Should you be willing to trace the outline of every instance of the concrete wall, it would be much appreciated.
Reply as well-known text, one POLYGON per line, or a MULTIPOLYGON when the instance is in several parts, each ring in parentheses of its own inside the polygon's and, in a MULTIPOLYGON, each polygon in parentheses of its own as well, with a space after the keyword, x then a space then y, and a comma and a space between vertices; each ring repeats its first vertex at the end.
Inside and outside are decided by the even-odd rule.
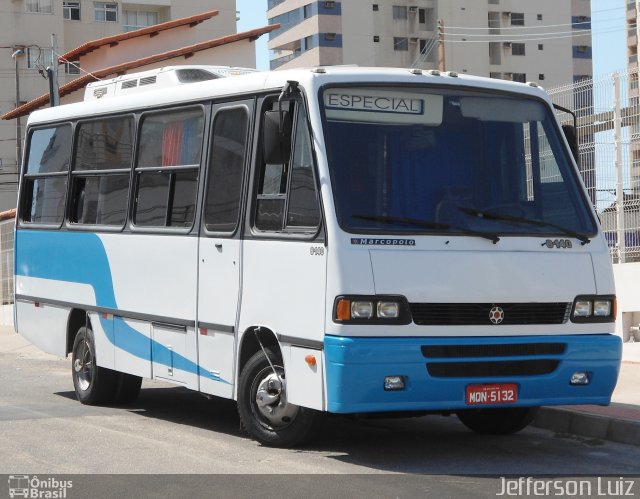
POLYGON ((13 305, 0 305, 0 326, 13 326, 13 305))
POLYGON ((616 264, 613 266, 616 285, 616 292, 618 308, 616 327, 616 333, 624 338, 628 336, 630 326, 640 324, 640 262, 634 263, 616 264))

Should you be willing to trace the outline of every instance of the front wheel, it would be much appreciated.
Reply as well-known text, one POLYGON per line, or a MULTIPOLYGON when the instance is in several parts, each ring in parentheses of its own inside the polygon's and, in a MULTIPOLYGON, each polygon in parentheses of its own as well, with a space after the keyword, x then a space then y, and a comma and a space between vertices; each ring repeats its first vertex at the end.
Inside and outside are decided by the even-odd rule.
POLYGON ((300 444, 309 438, 316 428, 320 420, 320 414, 316 411, 289 403, 286 396, 286 383, 285 373, 280 356, 267 349, 266 354, 261 350, 251 357, 242 370, 239 381, 238 396, 238 410, 242 426, 249 435, 265 446, 280 447, 292 447, 300 444), (273 364, 273 369, 269 361, 273 364))
POLYGON ((487 434, 510 434, 515 433, 523 429, 532 422, 537 412, 537 407, 517 407, 513 408, 474 409, 458 411, 457 415, 461 422, 470 429, 478 433, 487 434))
POLYGON ((112 401, 117 385, 117 372, 96 365, 95 343, 92 330, 87 327, 80 327, 75 338, 72 351, 72 378, 77 398, 82 404, 93 405, 104 404, 112 401))

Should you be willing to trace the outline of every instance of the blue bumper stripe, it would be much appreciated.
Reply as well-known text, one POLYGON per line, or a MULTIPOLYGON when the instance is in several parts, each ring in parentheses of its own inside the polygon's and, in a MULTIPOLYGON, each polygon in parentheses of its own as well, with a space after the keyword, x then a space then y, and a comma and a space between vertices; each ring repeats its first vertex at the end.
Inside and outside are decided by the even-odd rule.
POLYGON ((563 336, 547 336, 460 338, 366 338, 325 336, 325 345, 328 411, 338 413, 377 412, 412 410, 453 410, 467 408, 465 398, 466 386, 470 384, 497 383, 516 383, 518 387, 518 402, 509 405, 528 406, 578 404, 608 404, 617 380, 621 356, 621 342, 619 337, 611 335, 567 335, 563 336), (427 370, 427 362, 454 362, 534 360, 543 358, 560 360, 559 365, 552 373, 543 375, 475 378, 431 377, 427 370), (422 345, 456 345, 546 343, 566 343, 567 347, 564 353, 557 355, 426 359, 421 350, 422 345), (383 387, 384 376, 403 375, 408 380, 404 391, 385 391, 383 387), (577 371, 588 371, 591 375, 591 384, 584 386, 569 385, 571 374, 577 371))

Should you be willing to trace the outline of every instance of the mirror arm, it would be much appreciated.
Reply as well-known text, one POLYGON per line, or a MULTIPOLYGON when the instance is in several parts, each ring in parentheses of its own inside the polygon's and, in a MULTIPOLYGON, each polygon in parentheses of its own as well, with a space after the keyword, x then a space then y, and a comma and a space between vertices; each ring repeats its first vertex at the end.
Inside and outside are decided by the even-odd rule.
POLYGON ((573 125, 577 133, 577 118, 576 114, 572 111, 564 107, 557 104, 553 104, 554 109, 564 112, 571 115, 573 119, 573 125))
POLYGON ((283 132, 283 116, 282 101, 292 96, 300 93, 299 87, 299 82, 292 80, 288 80, 282 89, 278 99, 278 106, 280 122, 279 130, 281 137, 283 132))

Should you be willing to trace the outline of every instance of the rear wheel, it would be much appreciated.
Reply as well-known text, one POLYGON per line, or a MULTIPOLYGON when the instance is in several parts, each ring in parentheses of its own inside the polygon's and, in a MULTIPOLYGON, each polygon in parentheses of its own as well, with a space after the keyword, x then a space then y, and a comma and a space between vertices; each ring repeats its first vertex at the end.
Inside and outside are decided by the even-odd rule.
POLYGON ((532 422, 537 412, 537 407, 516 407, 514 408, 480 409, 475 409, 458 411, 457 415, 461 422, 470 429, 478 433, 489 434, 510 434, 515 433, 523 429, 532 422))
POLYGON ((286 378, 282 359, 271 351, 266 349, 267 357, 262 350, 252 356, 244 367, 240 376, 238 395, 238 410, 242 426, 251 436, 263 445, 277 447, 291 447, 301 444, 311 436, 320 421, 320 414, 316 411, 289 403, 286 396, 286 378), (273 364, 273 369, 269 361, 273 364))
POLYGON ((87 327, 80 327, 75 338, 72 351, 72 377, 77 398, 81 403, 89 405, 96 405, 110 402, 113 398, 115 392, 117 380, 117 372, 96 365, 95 343, 92 330, 87 327))

